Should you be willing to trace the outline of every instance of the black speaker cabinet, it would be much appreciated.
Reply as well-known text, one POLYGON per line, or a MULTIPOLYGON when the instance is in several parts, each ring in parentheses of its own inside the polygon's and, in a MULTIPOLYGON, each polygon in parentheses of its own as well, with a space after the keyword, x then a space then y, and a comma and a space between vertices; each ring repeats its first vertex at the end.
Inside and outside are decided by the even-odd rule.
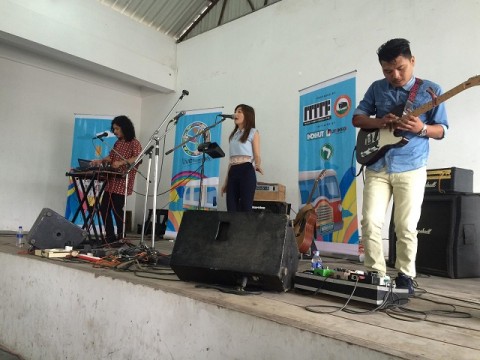
POLYGON ((44 249, 63 248, 66 246, 71 246, 75 248, 87 238, 88 234, 87 232, 54 211, 45 207, 40 213, 38 217, 28 233, 27 238, 28 243, 38 249, 44 249))
MULTIPOLYGON (((416 262, 416 270, 421 273, 456 278, 480 277, 480 194, 454 194, 440 195, 426 195, 423 202, 421 217, 417 226, 418 234, 418 248, 416 262)), ((392 222, 390 226, 389 259, 389 265, 394 266, 396 255, 396 237, 394 231, 392 211, 392 222)))
POLYGON ((244 285, 247 279, 246 285, 261 289, 277 291, 286 291, 292 287, 292 282, 298 266, 298 251, 293 232, 286 214, 261 213, 249 212, 230 212, 191 210, 184 213, 171 256, 170 265, 180 280, 223 285, 244 285))

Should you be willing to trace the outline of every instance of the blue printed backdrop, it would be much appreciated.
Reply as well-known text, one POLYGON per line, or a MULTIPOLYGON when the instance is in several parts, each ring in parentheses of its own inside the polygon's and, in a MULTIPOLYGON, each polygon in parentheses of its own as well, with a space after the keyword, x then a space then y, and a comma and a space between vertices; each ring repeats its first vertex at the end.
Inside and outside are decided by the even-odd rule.
MULTIPOLYGON (((71 168, 75 168, 79 166, 78 159, 99 159, 107 156, 117 139, 114 134, 110 132, 112 116, 79 115, 75 115, 71 163, 70 164, 71 168), (97 135, 106 131, 110 134, 101 140, 93 138, 97 135)), ((74 190, 74 184, 71 178, 69 178, 65 216, 66 219, 72 220, 79 206, 79 202, 74 190)), ((84 225, 81 216, 77 216, 74 222, 79 225, 84 225)))
POLYGON ((354 244, 358 249, 358 227, 356 198, 355 161, 354 152, 356 136, 356 132, 351 122, 355 101, 355 71, 307 88, 300 91, 299 134, 299 185, 302 207, 309 202, 315 207, 317 215, 316 233, 317 247, 321 248, 326 246, 331 249, 326 243, 334 244, 333 247, 343 247, 337 244, 354 244), (317 182, 318 186, 314 189, 315 180, 322 174, 317 182))
POLYGON ((219 193, 219 166, 221 158, 212 159, 209 155, 205 155, 205 163, 202 176, 202 153, 198 151, 198 145, 204 142, 215 142, 221 147, 221 136, 222 124, 220 123, 206 132, 205 137, 198 134, 206 128, 221 120, 217 115, 221 114, 221 109, 207 109, 203 110, 187 111, 185 116, 180 118, 176 126, 175 147, 186 141, 186 143, 175 150, 174 155, 171 183, 169 215, 165 237, 176 237, 184 210, 189 209, 216 210, 219 193), (202 178, 202 200, 199 208, 200 188, 200 182, 202 178))

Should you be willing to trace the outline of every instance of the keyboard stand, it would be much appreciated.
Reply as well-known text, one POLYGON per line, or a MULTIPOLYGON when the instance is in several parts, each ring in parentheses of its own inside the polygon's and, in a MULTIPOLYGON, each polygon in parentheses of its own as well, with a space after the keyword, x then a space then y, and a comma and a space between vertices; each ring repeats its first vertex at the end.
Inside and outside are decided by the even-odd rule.
POLYGON ((71 220, 70 221, 75 222, 80 214, 83 221, 82 229, 87 230, 89 242, 94 241, 101 244, 105 243, 105 238, 103 234, 103 221, 101 217, 100 206, 100 201, 106 186, 106 178, 99 172, 86 171, 84 172, 67 172, 66 175, 72 178, 74 185, 75 193, 77 197, 79 204, 71 220), (93 194, 93 201, 89 201, 89 194, 93 194), (98 224, 98 230, 95 221, 96 219, 98 224))

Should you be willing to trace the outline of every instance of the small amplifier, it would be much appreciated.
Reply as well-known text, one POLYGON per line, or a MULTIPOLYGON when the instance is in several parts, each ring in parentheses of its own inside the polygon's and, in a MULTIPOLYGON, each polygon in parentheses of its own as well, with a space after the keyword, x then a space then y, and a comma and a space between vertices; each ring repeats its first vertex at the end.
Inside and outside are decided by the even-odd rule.
POLYGON ((286 189, 285 185, 279 184, 268 183, 258 182, 256 188, 254 196, 254 201, 285 201, 286 195, 286 189))
POLYGON ((427 181, 425 187, 425 192, 429 194, 436 193, 473 193, 473 170, 451 167, 452 168, 431 169, 427 171, 427 181))
POLYGON ((285 214, 289 215, 290 213, 291 204, 289 203, 277 201, 255 201, 254 199, 252 208, 254 212, 261 212, 281 214, 285 214))

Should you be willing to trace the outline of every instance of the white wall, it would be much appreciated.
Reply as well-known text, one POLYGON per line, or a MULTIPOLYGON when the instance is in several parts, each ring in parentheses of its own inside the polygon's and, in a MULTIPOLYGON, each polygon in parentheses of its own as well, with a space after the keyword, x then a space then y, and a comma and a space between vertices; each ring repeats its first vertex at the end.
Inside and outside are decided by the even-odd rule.
MULTIPOLYGON (((6 0, 0 2, 0 76, 2 83, 0 90, 0 117, 4 138, 0 143, 0 156, 2 167, 0 174, 0 230, 14 230, 21 224, 28 231, 43 207, 49 207, 63 215, 65 208, 67 180, 65 173, 70 164, 73 135, 73 114, 114 115, 124 114, 130 116, 136 127, 138 137, 143 142, 141 135, 141 97, 146 94, 173 91, 176 79, 176 45, 174 40, 125 16, 113 11, 96 0, 6 0)), ((128 209, 133 210, 136 196, 129 198, 128 209)), ((140 182, 136 188, 141 194, 143 190, 140 182)))
POLYGON ((91 75, 74 68, 38 57, 31 53, 0 43, 0 77, 2 81, 0 88, 0 115, 2 127, 2 140, 0 144, 0 153, 2 168, 0 175, 0 230, 13 230, 21 224, 27 231, 45 206, 63 215, 65 210, 66 194, 68 182, 65 173, 69 169, 72 152, 74 113, 87 114, 111 115, 126 114, 132 118, 140 132, 141 99, 139 90, 133 89, 122 84, 91 75))
POLYGON ((172 39, 117 12, 113 11, 96 0, 70 0, 66 1, 46 0, 2 0, 0 4, 0 12, 2 16, 0 23, 0 37, 16 43, 22 46, 26 46, 89 69, 101 68, 102 72, 118 78, 127 79, 133 83, 160 91, 172 91, 175 85, 176 73, 175 65, 176 61, 175 43, 172 39))
MULTIPOLYGON (((436 81, 448 90, 479 72, 477 57, 480 53, 476 45, 480 40, 480 2, 463 0, 452 3, 448 0, 399 1, 365 0, 360 1, 284 0, 253 14, 239 19, 179 44, 178 49, 178 89, 188 89, 190 94, 177 109, 225 106, 225 113, 232 113, 237 103, 248 103, 256 109, 257 125, 260 129, 264 176, 258 176, 258 181, 279 182, 287 185, 287 201, 292 203, 292 209, 298 209, 299 197, 297 186, 298 158, 298 125, 299 109, 298 90, 357 69, 357 104, 371 82, 382 77, 376 54, 377 48, 389 38, 404 37, 410 40, 412 49, 417 58, 416 75, 436 81)), ((447 103, 451 129, 447 138, 441 142, 431 141, 432 148, 429 168, 457 166, 472 169, 480 175, 480 164, 475 153, 476 136, 480 111, 476 105, 480 91, 480 87, 465 91, 447 103)), ((165 104, 154 96, 143 101, 142 114, 144 128, 148 127, 154 116, 165 104)), ((226 121, 223 128, 222 145, 228 151, 227 138, 234 125, 226 121)), ((357 177, 359 210, 361 206, 362 179, 357 177)), ((221 163, 221 177, 225 176, 228 162, 225 158, 221 163)), ((476 175, 474 190, 480 192, 480 176, 476 175)), ((218 205, 225 210, 225 198, 218 205)))

